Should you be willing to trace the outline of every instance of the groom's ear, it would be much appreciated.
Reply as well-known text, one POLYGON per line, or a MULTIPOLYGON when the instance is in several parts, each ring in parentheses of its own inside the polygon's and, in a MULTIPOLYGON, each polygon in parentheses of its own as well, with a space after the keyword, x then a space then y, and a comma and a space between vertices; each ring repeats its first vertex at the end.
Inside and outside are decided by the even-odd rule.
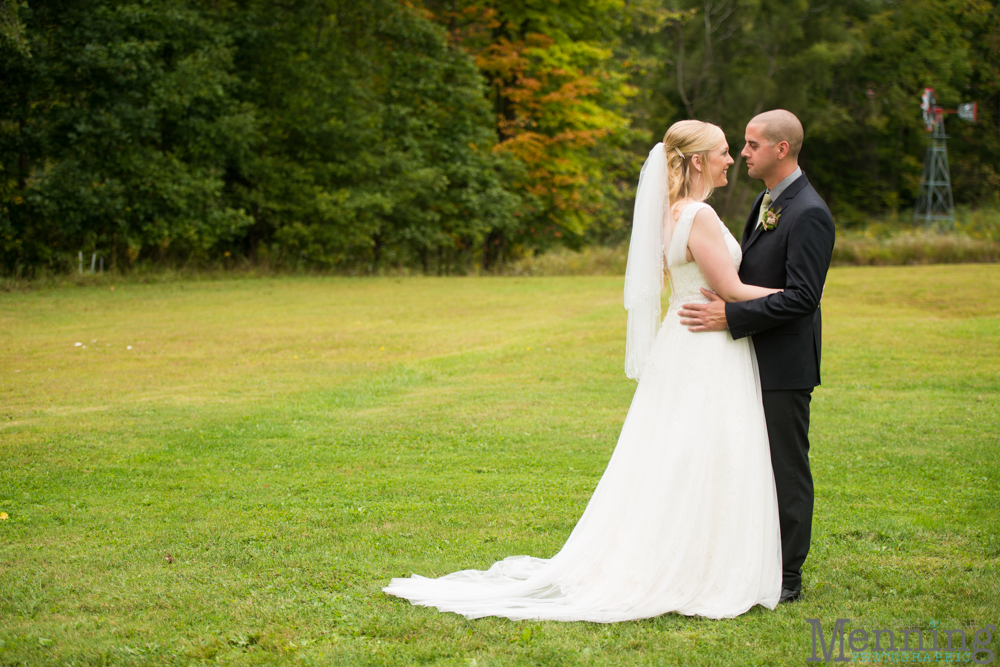
POLYGON ((789 155, 790 151, 790 146, 788 141, 781 140, 776 146, 776 150, 778 159, 784 159, 789 155))

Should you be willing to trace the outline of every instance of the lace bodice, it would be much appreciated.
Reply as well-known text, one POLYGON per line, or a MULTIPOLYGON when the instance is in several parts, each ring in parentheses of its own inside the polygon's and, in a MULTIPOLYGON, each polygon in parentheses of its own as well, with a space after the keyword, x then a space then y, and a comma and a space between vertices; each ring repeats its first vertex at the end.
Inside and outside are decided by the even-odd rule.
MULTIPOLYGON (((675 313, 683 303, 707 303, 708 299, 700 292, 700 288, 711 289, 696 262, 688 262, 686 256, 688 239, 696 212, 704 208, 711 208, 706 203, 692 203, 684 209, 670 237, 670 244, 664 253, 671 285, 671 293, 667 315, 675 313)), ((725 226, 720 219, 719 224, 726 244, 735 267, 739 269, 742 258, 740 245, 725 226)))

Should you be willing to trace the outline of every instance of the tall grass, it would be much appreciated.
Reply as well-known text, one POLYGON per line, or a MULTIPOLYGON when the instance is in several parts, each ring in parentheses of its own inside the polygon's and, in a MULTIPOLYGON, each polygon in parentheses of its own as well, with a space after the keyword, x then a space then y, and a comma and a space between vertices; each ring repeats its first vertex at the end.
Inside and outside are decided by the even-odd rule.
MULTIPOLYGON (((950 230, 915 227, 909 214, 892 214, 874 219, 867 225, 838 228, 832 263, 836 266, 893 266, 968 263, 994 263, 1000 261, 1000 209, 959 207, 956 211, 956 227, 950 230)), ((279 267, 243 260, 211 266, 166 266, 144 264, 124 273, 110 270, 103 274, 91 274, 87 269, 81 274, 74 271, 67 273, 40 272, 32 277, 0 276, 0 291, 109 284, 115 282, 150 284, 191 280, 221 280, 235 278, 301 277, 305 276, 342 275, 337 272, 279 267)), ((536 255, 529 255, 488 272, 473 264, 462 270, 468 275, 544 276, 623 275, 627 263, 628 241, 616 246, 588 246, 576 251, 561 247, 536 255)), ((412 269, 385 268, 378 275, 397 277, 416 276, 412 269)), ((738 239, 742 232, 742 221, 730 220, 726 225, 738 239)))
POLYGON ((955 229, 949 229, 938 226, 930 228, 915 227, 909 215, 901 217, 893 214, 874 220, 866 226, 839 229, 833 259, 834 265, 901 265, 1000 262, 1000 209, 972 209, 965 207, 956 210, 955 229))
MULTIPOLYGON (((965 207, 956 210, 956 224, 954 229, 915 227, 909 215, 892 214, 872 220, 868 225, 838 228, 832 263, 837 266, 893 266, 966 263, 991 263, 1000 261, 1000 209, 973 209, 965 207)), ((588 247, 578 252, 562 248, 537 256, 524 258, 505 267, 504 272, 511 275, 623 275, 627 261, 628 243, 613 247, 588 247)), ((742 232, 742 222, 730 221, 727 225, 738 239, 742 232)))

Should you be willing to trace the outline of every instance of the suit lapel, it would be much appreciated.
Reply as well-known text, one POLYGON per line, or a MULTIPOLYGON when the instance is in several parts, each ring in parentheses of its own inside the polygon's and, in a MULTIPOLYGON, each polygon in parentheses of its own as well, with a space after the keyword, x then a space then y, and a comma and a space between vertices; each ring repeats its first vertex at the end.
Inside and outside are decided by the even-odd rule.
MULTIPOLYGON (((744 253, 756 240, 760 235, 763 231, 763 227, 759 225, 755 225, 750 237, 744 245, 742 249, 744 253)), ((758 219, 759 217, 759 209, 754 209, 758 211, 758 219)))
POLYGON ((741 240, 741 246, 744 251, 749 242, 750 237, 753 235, 758 217, 759 217, 759 208, 766 190, 758 194, 756 198, 749 217, 744 229, 741 240))
MULTIPOLYGON (((775 210, 779 208, 784 208, 788 201, 794 198, 808 183, 807 177, 803 174, 785 189, 785 190, 771 205, 771 210, 775 210)), ((743 244, 742 249, 744 253, 764 232, 763 226, 755 226, 748 240, 743 244)), ((759 204, 753 209, 759 213, 759 204)), ((758 200, 762 199, 762 193, 758 198, 758 200)), ((747 236, 745 231, 744 236, 747 236)))

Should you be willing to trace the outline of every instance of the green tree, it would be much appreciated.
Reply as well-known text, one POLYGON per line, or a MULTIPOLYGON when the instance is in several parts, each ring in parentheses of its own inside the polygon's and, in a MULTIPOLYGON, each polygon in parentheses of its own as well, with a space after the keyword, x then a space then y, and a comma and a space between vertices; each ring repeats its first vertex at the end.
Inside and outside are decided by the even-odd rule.
POLYGON ((742 173, 743 130, 751 117, 770 108, 786 108, 799 115, 807 126, 829 112, 828 90, 832 74, 851 52, 851 36, 847 28, 851 3, 826 0, 688 0, 669 3, 638 2, 632 29, 625 42, 635 84, 645 93, 636 100, 633 114, 642 118, 646 126, 658 137, 676 120, 694 118, 718 124, 725 131, 736 165, 729 170, 731 184, 713 198, 722 216, 738 224, 759 186, 742 173))
MULTIPOLYGON (((924 87, 934 87, 939 103, 953 107, 959 102, 971 74, 970 47, 960 10, 967 3, 950 0, 917 0, 905 3, 879 3, 851 29, 857 46, 830 80, 828 113, 817 118, 811 128, 809 164, 814 166, 821 191, 825 194, 841 224, 864 222, 873 214, 912 206, 920 181, 926 136, 920 113, 920 96, 924 87)), ((949 121, 950 131, 957 121, 949 121)))
POLYGON ((30 57, 30 52, 25 35, 24 27, 19 17, 19 4, 17 0, 0 0, 0 39, 7 47, 23 57, 30 57))
POLYGON ((64 267, 78 251, 101 253, 113 264, 133 261, 141 257, 195 257, 239 236, 251 220, 243 211, 226 205, 221 196, 226 162, 248 150, 257 127, 252 109, 233 100, 232 49, 225 34, 181 4, 102 3, 95 0, 36 2, 22 12, 32 57, 0 58, 0 153, 4 162, 1 186, 3 260, 8 268, 39 266, 64 267))
POLYGON ((978 102, 978 120, 974 125, 962 122, 952 117, 947 121, 947 129, 953 139, 949 144, 952 166, 952 176, 957 202, 990 205, 1000 204, 1000 4, 993 2, 970 2, 961 7, 959 15, 969 47, 970 72, 963 87, 958 88, 954 102, 978 102))
POLYGON ((614 243, 626 237, 637 172, 651 144, 677 119, 695 117, 722 125, 738 163, 713 203, 737 227, 760 184, 746 179, 739 156, 745 123, 760 110, 782 107, 797 113, 807 129, 802 165, 843 225, 913 205, 927 140, 917 104, 922 88, 932 86, 945 107, 978 100, 979 124, 948 120, 956 202, 996 202, 1000 188, 1000 11, 997 0, 560 0, 369 0, 227 0, 0 0, 0 267, 5 271, 66 270, 80 251, 99 253, 122 268, 137 262, 217 262, 227 256, 258 262, 362 272, 407 266, 445 274, 498 263, 555 244, 614 243))
MULTIPOLYGON (((804 170, 829 203, 839 224, 855 224, 883 212, 912 206, 919 182, 926 140, 919 110, 919 95, 925 86, 935 87, 940 102, 949 107, 978 97, 996 100, 997 4, 978 0, 916 0, 909 2, 842 0, 682 0, 666 3, 642 0, 635 5, 642 19, 624 42, 631 50, 634 82, 644 94, 636 99, 631 115, 661 130, 677 119, 691 117, 718 123, 726 132, 737 164, 730 172, 730 187, 715 196, 715 203, 725 217, 738 226, 759 183, 747 181, 739 155, 746 121, 763 109, 786 108, 799 115, 806 129, 806 142, 801 159, 804 170)), ((997 191, 997 133, 992 130, 997 117, 987 104, 983 123, 969 127, 950 117, 949 125, 956 199, 960 201, 982 200, 997 191)))
POLYGON ((4 35, 23 36, 25 48, 15 39, 1 39, 0 86, 0 251, 7 271, 23 267, 67 267, 78 252, 98 252, 119 266, 137 261, 209 261, 227 255, 285 264, 372 271, 382 266, 418 265, 427 271, 463 270, 480 256, 490 230, 512 226, 523 205, 507 186, 518 174, 515 161, 491 151, 496 141, 481 78, 469 54, 448 44, 444 30, 414 8, 389 0, 360 3, 325 1, 223 3, 189 0, 147 3, 106 0, 36 0, 13 15, 5 3, 3 17, 15 16, 24 23, 4 22, 4 35))
POLYGON ((264 249, 287 263, 376 269, 381 266, 418 265, 426 271, 462 270, 480 251, 488 230, 510 224, 521 203, 504 185, 505 161, 492 154, 493 136, 481 80, 469 55, 449 45, 443 30, 414 9, 386 0, 363 3, 339 2, 258 3, 226 15, 238 37, 238 62, 244 98, 260 105, 264 140, 256 156, 230 173, 230 191, 235 201, 246 202, 256 219, 244 244, 250 255, 264 249))

